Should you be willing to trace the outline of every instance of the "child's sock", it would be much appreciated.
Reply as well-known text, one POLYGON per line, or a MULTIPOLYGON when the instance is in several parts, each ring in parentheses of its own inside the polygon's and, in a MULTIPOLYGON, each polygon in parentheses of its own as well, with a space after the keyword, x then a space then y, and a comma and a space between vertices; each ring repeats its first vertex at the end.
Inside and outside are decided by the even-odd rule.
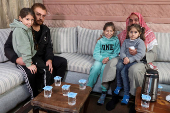
POLYGON ((122 104, 126 104, 124 105, 128 104, 129 100, 129 95, 124 95, 122 100, 121 103, 122 104))
POLYGON ((106 94, 107 93, 102 91, 102 94, 99 99, 97 103, 99 105, 103 105, 105 100, 106 94))
POLYGON ((114 92, 114 93, 118 95, 120 90, 123 88, 118 86, 117 86, 114 92))

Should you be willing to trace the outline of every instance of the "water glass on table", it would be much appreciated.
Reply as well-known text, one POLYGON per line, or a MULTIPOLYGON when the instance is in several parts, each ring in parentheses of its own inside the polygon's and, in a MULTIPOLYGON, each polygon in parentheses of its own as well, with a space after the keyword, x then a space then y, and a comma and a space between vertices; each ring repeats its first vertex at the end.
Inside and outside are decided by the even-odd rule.
POLYGON ((148 108, 150 103, 151 97, 148 95, 142 94, 142 98, 141 105, 143 107, 148 108))
POLYGON ((160 95, 163 87, 160 85, 158 85, 158 90, 157 95, 160 95))
POLYGON ((80 79, 79 82, 79 89, 83 90, 86 89, 86 80, 84 79, 80 79))
POLYGON ((70 91, 70 85, 64 85, 63 84, 62 89, 63 96, 68 96, 68 94, 70 91))
POLYGON ((77 93, 71 92, 69 93, 68 94, 68 104, 71 105, 75 105, 76 103, 76 97, 77 93))
POLYGON ((54 87, 50 86, 46 86, 42 89, 44 89, 44 97, 49 98, 51 97, 52 93, 52 88, 54 87))
POLYGON ((61 84, 61 78, 63 77, 57 76, 55 78, 54 76, 55 86, 60 86, 61 84))

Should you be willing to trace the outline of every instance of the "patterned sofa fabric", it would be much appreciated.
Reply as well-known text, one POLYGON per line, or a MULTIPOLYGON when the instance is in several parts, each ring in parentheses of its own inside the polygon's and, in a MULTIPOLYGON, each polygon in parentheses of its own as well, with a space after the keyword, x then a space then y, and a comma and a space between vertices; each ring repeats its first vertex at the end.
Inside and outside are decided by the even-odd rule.
POLYGON ((64 53, 60 54, 56 54, 59 56, 66 58, 68 63, 67 70, 75 72, 81 72, 79 73, 89 74, 90 72, 91 66, 93 65, 94 61, 93 57, 90 55, 86 55, 78 53, 64 53))
POLYGON ((156 61, 160 61, 163 62, 167 61, 170 62, 170 33, 166 33, 154 32, 155 35, 158 43, 157 50, 157 57, 156 61))
POLYGON ((8 62, 2 63, 0 63, 0 94, 1 94, 8 91, 9 90, 19 85, 24 82, 24 80, 21 70, 18 69, 15 64, 10 62, 9 60, 8 62))
POLYGON ((6 29, 0 29, 0 63, 3 62, 7 61, 8 60, 4 54, 4 45, 8 37, 11 30, 10 28, 6 29))
POLYGON ((97 39, 101 36, 99 35, 102 35, 103 30, 93 30, 85 28, 83 28, 79 26, 77 27, 78 35, 78 53, 84 54, 87 55, 93 55, 93 53, 97 39))
POLYGON ((60 53, 73 53, 77 52, 77 32, 76 27, 71 27, 69 28, 50 28, 51 37, 53 44, 53 51, 55 54, 60 53))
POLYGON ((170 62, 154 62, 152 63, 158 67, 159 77, 159 83, 166 84, 170 84, 170 62))

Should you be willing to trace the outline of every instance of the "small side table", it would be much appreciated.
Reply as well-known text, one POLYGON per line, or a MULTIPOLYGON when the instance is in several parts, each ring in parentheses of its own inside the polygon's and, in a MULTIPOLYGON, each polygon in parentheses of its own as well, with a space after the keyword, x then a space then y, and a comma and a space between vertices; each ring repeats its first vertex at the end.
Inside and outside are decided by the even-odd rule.
POLYGON ((170 92, 167 92, 161 91, 161 95, 158 95, 157 99, 158 100, 154 102, 150 102, 149 108, 145 108, 141 106, 141 89, 143 88, 139 87, 138 87, 136 91, 135 104, 135 109, 137 113, 141 112, 150 113, 170 113, 170 103, 166 101, 166 96, 170 94, 170 92))
POLYGON ((57 112, 64 113, 69 112, 79 113, 82 107, 83 108, 84 106, 83 112, 85 113, 87 109, 86 109, 88 105, 89 101, 89 95, 92 89, 92 88, 88 86, 87 85, 85 90, 80 90, 78 84, 74 84, 62 82, 61 85, 61 86, 56 86, 54 84, 52 85, 53 87, 52 96, 49 98, 45 98, 44 96, 44 92, 42 92, 36 97, 32 100, 31 101, 31 105, 34 106, 33 110, 34 113, 38 113, 40 109, 52 112, 57 112), (71 85, 70 90, 72 92, 78 93, 76 97, 76 105, 71 106, 69 105, 68 104, 68 98, 67 96, 63 96, 62 92, 62 88, 60 87, 65 84, 70 85, 71 85), (38 107, 38 109, 34 109, 36 107, 38 107))

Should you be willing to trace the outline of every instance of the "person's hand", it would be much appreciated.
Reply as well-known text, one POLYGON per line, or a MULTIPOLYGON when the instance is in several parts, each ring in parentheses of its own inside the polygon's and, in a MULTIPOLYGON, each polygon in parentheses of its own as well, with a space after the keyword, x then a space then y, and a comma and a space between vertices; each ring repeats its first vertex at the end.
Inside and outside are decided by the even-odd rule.
POLYGON ((109 61, 109 57, 107 57, 103 59, 102 63, 105 64, 109 61))
POLYGON ((27 67, 31 72, 33 74, 35 74, 37 72, 37 68, 36 65, 32 64, 31 66, 27 67))
POLYGON ((132 56, 133 55, 137 54, 137 49, 130 49, 129 47, 129 52, 132 56))
POLYGON ((96 44, 97 42, 97 41, 101 39, 102 37, 102 35, 99 35, 101 36, 97 39, 96 44))
POLYGON ((52 65, 52 60, 48 60, 46 63, 46 66, 49 66, 49 70, 52 75, 53 68, 52 65))
POLYGON ((25 66, 25 62, 24 64, 22 57, 20 57, 16 59, 16 62, 17 64, 25 66))
POLYGON ((125 57, 123 62, 124 64, 128 64, 130 61, 128 57, 125 57))

